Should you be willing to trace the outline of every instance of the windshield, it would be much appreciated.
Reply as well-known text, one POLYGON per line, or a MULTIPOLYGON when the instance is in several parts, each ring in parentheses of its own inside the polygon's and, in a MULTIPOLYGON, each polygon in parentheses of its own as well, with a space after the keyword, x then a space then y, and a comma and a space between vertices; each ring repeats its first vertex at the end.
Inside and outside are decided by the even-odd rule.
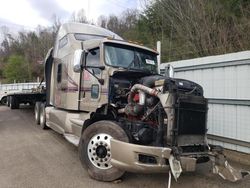
POLYGON ((156 58, 157 54, 154 53, 149 51, 129 46, 119 44, 107 43, 105 45, 105 60, 106 64, 116 67, 121 67, 129 69, 143 70, 153 72, 151 73, 156 73, 157 71, 157 62, 156 58))

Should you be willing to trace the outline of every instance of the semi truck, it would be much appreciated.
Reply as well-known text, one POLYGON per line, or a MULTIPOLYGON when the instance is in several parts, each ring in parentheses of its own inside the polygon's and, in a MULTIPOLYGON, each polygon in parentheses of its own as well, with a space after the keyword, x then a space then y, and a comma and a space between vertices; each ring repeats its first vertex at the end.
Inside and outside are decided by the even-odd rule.
POLYGON ((78 147, 80 161, 92 178, 102 181, 112 181, 121 177, 125 172, 154 173, 170 173, 176 180, 182 172, 195 171, 197 164, 211 161, 213 172, 230 181, 237 181, 249 174, 247 171, 237 170, 230 166, 225 157, 221 147, 207 144, 207 129, 206 118, 208 109, 207 100, 203 95, 203 88, 198 84, 188 80, 173 78, 169 76, 163 76, 157 73, 157 51, 135 43, 126 41, 111 31, 91 25, 76 23, 64 23, 59 29, 54 47, 49 50, 44 61, 46 88, 46 98, 42 101, 36 102, 35 109, 35 119, 42 129, 50 128, 62 135, 70 142, 78 147))

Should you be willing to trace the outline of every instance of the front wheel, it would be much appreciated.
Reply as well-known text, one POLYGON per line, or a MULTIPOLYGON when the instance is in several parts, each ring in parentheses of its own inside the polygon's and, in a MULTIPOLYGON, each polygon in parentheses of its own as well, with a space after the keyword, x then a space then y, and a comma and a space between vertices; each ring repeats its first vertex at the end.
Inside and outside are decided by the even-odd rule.
POLYGON ((81 137, 79 145, 79 151, 80 159, 83 165, 86 166, 89 174, 92 178, 101 181, 113 181, 121 177, 125 172, 112 166, 111 161, 111 157, 112 155, 110 151, 110 138, 114 138, 121 141, 128 142, 129 140, 127 135, 123 129, 116 123, 111 121, 98 121, 86 128, 81 137))

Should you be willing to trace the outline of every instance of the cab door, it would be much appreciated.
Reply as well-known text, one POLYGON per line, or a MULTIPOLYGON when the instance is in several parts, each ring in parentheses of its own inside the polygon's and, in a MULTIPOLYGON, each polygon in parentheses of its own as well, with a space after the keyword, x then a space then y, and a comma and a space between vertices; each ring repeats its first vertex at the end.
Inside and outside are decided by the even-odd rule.
MULTIPOLYGON (((87 68, 82 71, 81 79, 81 83, 80 104, 80 110, 87 111, 95 111, 98 106, 99 100, 100 102, 102 86, 94 76, 94 75, 99 78, 101 78, 102 74, 101 70, 97 68, 87 68)), ((93 66, 100 66, 100 47, 89 50, 89 51, 86 55, 86 65, 93 66)))

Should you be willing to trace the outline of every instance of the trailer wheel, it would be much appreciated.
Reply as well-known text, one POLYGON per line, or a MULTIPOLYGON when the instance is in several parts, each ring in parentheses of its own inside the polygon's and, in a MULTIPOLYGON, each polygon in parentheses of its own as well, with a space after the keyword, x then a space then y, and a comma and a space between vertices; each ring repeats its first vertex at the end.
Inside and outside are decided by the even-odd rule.
POLYGON ((45 107, 45 103, 41 103, 40 108, 40 117, 39 115, 40 122, 40 126, 42 129, 46 129, 47 128, 46 123, 46 118, 45 107))
POLYGON ((119 178, 123 175, 125 171, 115 168, 111 163, 110 141, 111 137, 125 142, 129 141, 128 137, 124 130, 116 123, 111 121, 98 121, 86 128, 81 137, 79 145, 79 154, 82 165, 86 167, 90 176, 94 179, 102 181, 113 181, 119 178))
POLYGON ((13 109, 18 109, 19 107, 19 103, 16 97, 12 96, 10 96, 10 108, 13 109))
POLYGON ((10 96, 7 96, 7 106, 10 107, 10 96))
POLYGON ((38 126, 40 123, 40 110, 41 102, 37 102, 36 101, 34 110, 35 112, 35 121, 38 126))
POLYGON ((1 99, 1 104, 6 105, 7 103, 7 97, 6 96, 1 99))

